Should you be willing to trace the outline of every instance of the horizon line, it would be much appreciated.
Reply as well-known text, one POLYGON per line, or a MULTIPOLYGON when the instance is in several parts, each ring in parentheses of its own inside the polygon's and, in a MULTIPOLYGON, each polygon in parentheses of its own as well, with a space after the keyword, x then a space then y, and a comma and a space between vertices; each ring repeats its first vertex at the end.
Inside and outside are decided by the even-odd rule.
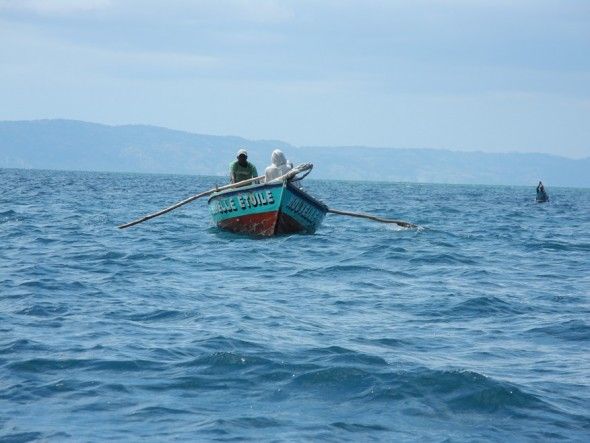
MULTIPOLYGON (((196 174, 173 172, 157 172, 135 171, 117 171, 78 169, 67 169, 12 167, 5 167, 0 165, 0 170, 35 171, 60 172, 86 173, 109 174, 126 174, 149 175, 166 175, 192 177, 229 178, 225 175, 214 175, 196 174)), ((471 186, 502 187, 510 187, 535 188, 536 184, 527 185, 521 184, 497 184, 475 183, 430 182, 395 181, 377 180, 344 179, 322 178, 309 178, 309 180, 314 181, 343 182, 368 183, 382 184, 423 185, 471 186)), ((590 190, 590 186, 572 186, 550 185, 545 187, 549 189, 579 189, 590 190)))

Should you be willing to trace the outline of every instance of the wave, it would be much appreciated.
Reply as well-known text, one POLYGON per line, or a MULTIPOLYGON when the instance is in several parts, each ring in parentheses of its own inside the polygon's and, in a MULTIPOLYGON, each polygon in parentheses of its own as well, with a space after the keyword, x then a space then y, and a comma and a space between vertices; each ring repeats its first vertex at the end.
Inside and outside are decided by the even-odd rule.
POLYGON ((379 339, 367 340, 367 343, 373 343, 378 345, 382 345, 389 348, 394 348, 396 349, 402 347, 407 346, 411 343, 410 342, 405 340, 390 338, 381 338, 379 339))
POLYGON ((63 315, 68 313, 69 309, 66 305, 57 305, 49 303, 37 303, 29 306, 16 312, 16 314, 21 315, 39 317, 59 317, 63 315))
POLYGON ((223 349, 224 350, 240 350, 245 352, 248 351, 264 351, 266 348, 261 344, 251 341, 229 337, 222 335, 211 337, 197 341, 198 345, 204 349, 215 350, 223 349))
POLYGON ((120 318, 132 321, 141 322, 169 321, 173 321, 179 319, 185 319, 192 318, 198 315, 198 313, 187 311, 174 310, 164 309, 157 309, 152 311, 139 313, 135 313, 127 315, 119 315, 119 319, 120 318))
POLYGON ((13 353, 18 354, 24 352, 31 351, 35 351, 40 352, 47 351, 51 348, 44 345, 39 342, 27 339, 18 339, 8 342, 7 344, 0 346, 0 355, 5 354, 9 354, 13 353))
POLYGON ((50 244, 59 242, 60 240, 57 239, 44 236, 39 236, 34 239, 34 242, 43 245, 48 245, 50 244))
POLYGON ((385 275, 401 277, 407 277, 410 275, 403 272, 395 271, 374 266, 362 265, 346 265, 341 264, 337 265, 328 265, 313 269, 302 269, 295 272, 290 277, 306 277, 323 275, 321 276, 340 276, 344 274, 348 275, 353 274, 377 275, 381 277, 385 275))
POLYGON ((360 365, 372 367, 387 366, 387 362, 381 357, 363 353, 337 346, 332 346, 324 348, 312 348, 306 352, 306 361, 328 363, 334 365, 345 364, 348 366, 353 366, 360 365))
MULTIPOLYGON (((441 405, 455 413, 492 413, 519 410, 541 410, 548 412, 559 413, 537 396, 512 383, 494 379, 473 371, 432 369, 420 367, 410 370, 397 370, 379 356, 337 346, 303 349, 295 359, 278 354, 262 357, 260 352, 252 353, 243 350, 214 352, 187 359, 189 353, 183 352, 169 355, 175 359, 166 361, 159 351, 149 351, 160 359, 128 359, 30 358, 5 364, 5 368, 18 373, 33 373, 45 376, 60 375, 59 379, 43 384, 36 384, 27 390, 29 395, 45 397, 70 392, 90 393, 102 390, 125 393, 134 385, 143 389, 161 392, 174 391, 206 391, 232 388, 265 390, 265 386, 283 391, 274 401, 284 401, 290 398, 318 397, 326 401, 360 401, 365 404, 415 401, 441 405), (124 374, 141 374, 147 380, 138 385, 130 379, 124 383, 97 384, 87 377, 94 373, 100 373, 103 379, 105 372, 120 378, 124 374), (62 377, 76 372, 87 374, 80 380, 62 377), (157 376, 152 382, 148 374, 160 374, 168 370, 169 377, 157 376)), ((14 341, 4 348, 4 355, 9 350, 13 353, 32 344, 24 341, 14 341)), ((397 346, 398 342, 386 338, 372 341, 382 345, 397 346)), ((13 392, 3 391, 3 395, 28 395, 22 387, 13 392)))
POLYGON ((78 281, 68 282, 60 281, 50 278, 40 278, 42 279, 25 280, 15 286, 20 288, 43 289, 59 291, 69 291, 80 292, 85 289, 86 289, 86 285, 78 281))
POLYGON ((377 380, 372 374, 364 370, 352 367, 331 367, 306 372, 296 376, 291 380, 286 388, 293 393, 297 393, 313 391, 314 395, 337 397, 346 397, 362 395, 373 388, 377 380))
POLYGON ((459 370, 432 370, 423 368, 411 372, 407 371, 391 374, 384 378, 384 383, 369 394, 370 399, 376 401, 384 401, 399 400, 411 398, 426 399, 436 398, 454 412, 466 412, 489 413, 501 411, 509 412, 514 409, 536 409, 550 410, 551 407, 535 395, 526 392, 513 384, 492 379, 476 372, 459 370))
POLYGON ((137 359, 127 360, 119 360, 111 359, 107 360, 95 359, 63 358, 58 359, 46 358, 33 358, 10 362, 7 367, 15 371, 20 371, 28 373, 37 373, 44 374, 52 371, 59 372, 65 370, 74 370, 78 369, 108 371, 119 372, 138 372, 154 370, 162 368, 163 363, 154 361, 137 359))
POLYGON ((272 364, 271 360, 256 356, 231 352, 216 352, 216 353, 203 356, 183 364, 185 366, 205 366, 210 369, 219 370, 229 370, 249 368, 256 366, 268 366, 272 364))
POLYGON ((415 257, 410 259, 409 261, 414 264, 426 264, 449 265, 459 264, 462 265, 474 265, 478 263, 473 259, 464 255, 455 253, 423 253, 415 257))
POLYGON ((377 424, 370 425, 358 423, 335 422, 330 424, 330 426, 339 429, 352 433, 356 433, 360 432, 364 433, 372 431, 390 431, 391 428, 377 424))
POLYGON ((557 323, 552 325, 533 328, 526 331, 529 333, 554 337, 568 341, 581 341, 586 342, 590 341, 590 325, 580 320, 569 320, 569 321, 557 323))
POLYGON ((52 371, 87 367, 90 361, 83 359, 68 359, 32 358, 33 359, 28 359, 11 362, 7 365, 11 370, 33 373, 45 373, 45 371, 52 371))
POLYGON ((20 432, 16 433, 7 434, 4 436, 0 435, 0 442, 5 443, 26 443, 40 440, 49 437, 43 433, 39 432, 20 432))
POLYGON ((478 296, 458 303, 444 312, 445 315, 457 317, 489 316, 496 315, 517 315, 525 313, 529 308, 518 303, 508 302, 499 297, 493 296, 478 296))
POLYGON ((199 424, 198 427, 201 430, 208 430, 215 433, 222 434, 228 433, 228 430, 251 429, 262 429, 280 427, 287 425, 290 422, 284 420, 280 420, 264 416, 246 416, 229 419, 223 419, 207 420, 199 424))
POLYGON ((534 252, 539 251, 576 252, 590 252, 590 243, 577 242, 571 241, 541 240, 531 241, 526 244, 526 250, 534 252))
MULTIPOLYGON (((128 419, 136 420, 154 419, 154 417, 161 417, 171 415, 171 416, 192 414, 191 410, 185 409, 174 408, 159 406, 150 406, 148 407, 144 407, 127 414, 128 419)), ((166 420, 170 420, 169 416, 166 420)))

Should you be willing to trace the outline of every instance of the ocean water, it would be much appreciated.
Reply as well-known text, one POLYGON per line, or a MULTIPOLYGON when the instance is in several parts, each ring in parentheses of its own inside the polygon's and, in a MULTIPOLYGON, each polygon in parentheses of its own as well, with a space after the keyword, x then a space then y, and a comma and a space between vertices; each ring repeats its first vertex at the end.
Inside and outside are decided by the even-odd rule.
POLYGON ((0 170, 0 441, 419 441, 424 442, 501 441, 590 441, 590 189, 548 188, 550 204, 536 204, 534 187, 508 187, 306 181, 306 190, 333 208, 363 212, 415 222, 422 228, 410 230, 329 213, 317 234, 258 239, 223 232, 212 226, 205 201, 200 200, 166 215, 123 231, 115 226, 222 183, 218 177, 0 170))

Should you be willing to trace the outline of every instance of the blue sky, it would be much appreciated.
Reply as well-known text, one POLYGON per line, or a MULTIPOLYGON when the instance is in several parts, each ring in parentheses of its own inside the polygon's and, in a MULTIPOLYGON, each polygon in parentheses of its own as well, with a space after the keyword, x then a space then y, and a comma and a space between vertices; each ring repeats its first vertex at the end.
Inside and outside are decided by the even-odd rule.
POLYGON ((415 0, 411 1, 345 0, 202 0, 0 0, 0 120, 69 118, 113 124, 144 123, 208 134, 238 135, 253 139, 279 139, 298 145, 359 145, 381 147, 417 148, 421 147, 493 152, 543 152, 577 158, 590 156, 590 0, 415 0))

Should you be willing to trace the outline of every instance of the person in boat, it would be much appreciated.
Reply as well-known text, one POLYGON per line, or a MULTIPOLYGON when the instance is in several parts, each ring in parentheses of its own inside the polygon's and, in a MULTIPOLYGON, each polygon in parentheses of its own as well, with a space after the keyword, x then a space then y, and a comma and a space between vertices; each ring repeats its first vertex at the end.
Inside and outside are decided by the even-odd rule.
POLYGON ((257 177, 258 173, 256 167, 252 163, 247 160, 248 156, 246 149, 240 149, 237 153, 237 159, 230 164, 230 183, 235 183, 252 178, 257 177))
POLYGON ((271 165, 265 169, 265 179, 266 183, 271 181, 284 175, 292 169, 293 165, 286 158, 284 154, 281 150, 277 149, 272 152, 271 157, 271 165))

